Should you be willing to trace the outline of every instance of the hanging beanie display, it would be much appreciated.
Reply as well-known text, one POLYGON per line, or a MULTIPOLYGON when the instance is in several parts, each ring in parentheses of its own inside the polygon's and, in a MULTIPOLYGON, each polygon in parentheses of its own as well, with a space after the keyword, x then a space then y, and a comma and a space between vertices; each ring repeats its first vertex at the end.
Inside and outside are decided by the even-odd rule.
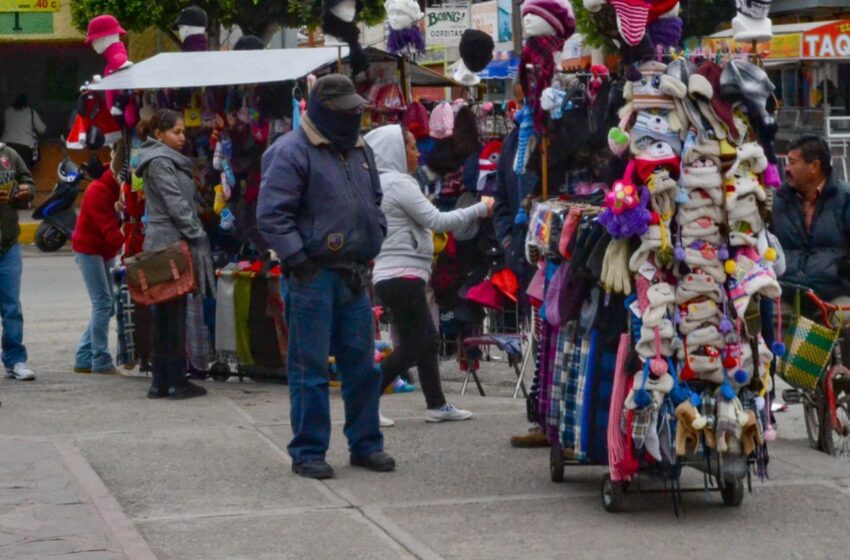
POLYGON ((121 129, 113 116, 110 112, 103 97, 97 92, 88 90, 82 93, 76 104, 76 117, 66 140, 66 144, 69 149, 84 149, 97 150, 106 145, 112 145, 121 138, 121 129))
POLYGON ((384 7, 386 12, 389 29, 387 40, 387 49, 394 54, 407 54, 415 56, 425 53, 426 47, 419 25, 419 21, 425 16, 415 0, 386 0, 384 7))
POLYGON ((345 21, 333 13, 334 8, 345 2, 352 2, 355 6, 355 13, 359 14, 363 7, 361 2, 354 2, 354 0, 323 0, 322 22, 321 27, 323 33, 340 39, 349 45, 349 56, 353 77, 369 68, 369 61, 359 41, 360 31, 355 21, 345 21))
POLYGON ((492 60, 495 46, 494 42, 490 34, 474 29, 467 29, 462 35, 459 46, 459 52, 464 65, 471 71, 476 73, 483 71, 492 60))

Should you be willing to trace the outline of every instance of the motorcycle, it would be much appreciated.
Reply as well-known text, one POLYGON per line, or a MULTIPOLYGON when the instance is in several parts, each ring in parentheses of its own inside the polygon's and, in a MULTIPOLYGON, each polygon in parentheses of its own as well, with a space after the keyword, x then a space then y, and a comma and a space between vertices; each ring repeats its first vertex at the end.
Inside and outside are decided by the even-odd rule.
POLYGON ((70 160, 66 155, 59 165, 57 170, 58 180, 49 197, 32 212, 33 219, 42 221, 36 232, 35 239, 36 246, 43 252, 54 252, 60 249, 70 238, 76 225, 77 216, 74 206, 78 195, 81 191, 81 185, 86 176, 77 164, 70 160))

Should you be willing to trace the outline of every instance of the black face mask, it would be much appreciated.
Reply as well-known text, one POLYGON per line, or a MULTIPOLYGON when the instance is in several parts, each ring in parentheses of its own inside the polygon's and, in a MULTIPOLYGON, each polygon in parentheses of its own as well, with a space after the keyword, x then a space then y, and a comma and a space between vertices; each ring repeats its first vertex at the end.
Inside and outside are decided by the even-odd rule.
POLYGON ((356 146, 360 135, 361 113, 351 113, 333 110, 323 105, 315 97, 310 100, 308 107, 308 116, 320 133, 328 139, 340 153, 345 154, 356 146))

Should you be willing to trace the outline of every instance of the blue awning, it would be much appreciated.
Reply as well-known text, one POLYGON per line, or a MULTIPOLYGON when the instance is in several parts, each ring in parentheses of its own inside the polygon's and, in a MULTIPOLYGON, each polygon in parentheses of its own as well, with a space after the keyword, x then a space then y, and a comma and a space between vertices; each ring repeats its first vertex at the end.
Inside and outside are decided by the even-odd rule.
POLYGON ((483 80, 515 79, 517 75, 520 61, 519 57, 511 53, 510 57, 503 58, 499 57, 490 62, 486 68, 482 72, 478 73, 479 77, 483 80))

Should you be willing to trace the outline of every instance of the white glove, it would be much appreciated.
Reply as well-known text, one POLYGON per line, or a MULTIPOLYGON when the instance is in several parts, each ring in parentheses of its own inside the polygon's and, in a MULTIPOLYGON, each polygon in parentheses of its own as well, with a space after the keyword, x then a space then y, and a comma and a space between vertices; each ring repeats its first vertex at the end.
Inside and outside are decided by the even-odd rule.
POLYGON ((604 287, 607 292, 628 295, 631 293, 631 276, 629 270, 629 239, 612 240, 607 249, 604 258, 601 279, 604 287))

